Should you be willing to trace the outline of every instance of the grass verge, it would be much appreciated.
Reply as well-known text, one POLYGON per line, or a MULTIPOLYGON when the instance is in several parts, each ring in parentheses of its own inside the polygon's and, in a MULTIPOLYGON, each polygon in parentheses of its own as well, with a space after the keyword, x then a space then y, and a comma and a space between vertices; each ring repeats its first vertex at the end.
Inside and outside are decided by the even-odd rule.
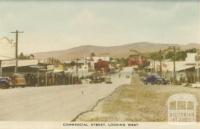
MULTIPOLYGON (((76 121, 96 121, 100 122, 117 121, 122 121, 155 122, 162 122, 167 121, 167 105, 166 103, 168 99, 168 97, 174 94, 179 93, 189 93, 195 95, 198 100, 199 105, 200 103, 200 89, 189 88, 185 87, 173 86, 161 86, 163 85, 155 86, 144 86, 138 78, 139 77, 135 76, 132 81, 132 85, 124 85, 116 89, 114 93, 102 101, 99 102, 95 108, 91 111, 81 115, 76 121)), ((197 120, 200 121, 200 106, 198 107, 197 116, 197 120)))

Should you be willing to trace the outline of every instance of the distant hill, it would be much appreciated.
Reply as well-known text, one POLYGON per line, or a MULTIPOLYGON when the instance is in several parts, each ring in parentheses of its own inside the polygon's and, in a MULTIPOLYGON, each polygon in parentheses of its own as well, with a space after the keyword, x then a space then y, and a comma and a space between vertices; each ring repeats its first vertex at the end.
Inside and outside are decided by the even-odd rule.
POLYGON ((93 51, 97 56, 103 56, 120 57, 128 57, 132 52, 129 50, 133 49, 143 53, 150 52, 159 51, 160 49, 164 49, 169 47, 170 46, 175 45, 181 48, 182 49, 196 48, 200 48, 200 44, 195 43, 191 43, 186 45, 168 44, 155 43, 145 42, 136 42, 138 43, 133 43, 117 46, 103 47, 105 46, 95 46, 89 45, 81 46, 65 50, 55 51, 46 52, 34 53, 35 57, 40 59, 43 58, 53 57, 57 58, 61 60, 66 60, 80 58, 89 56, 93 51))

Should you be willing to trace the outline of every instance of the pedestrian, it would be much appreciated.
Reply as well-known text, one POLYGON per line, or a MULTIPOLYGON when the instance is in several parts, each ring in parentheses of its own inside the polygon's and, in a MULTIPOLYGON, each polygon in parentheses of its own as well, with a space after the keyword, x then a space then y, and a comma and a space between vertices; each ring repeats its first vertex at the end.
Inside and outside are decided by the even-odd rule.
POLYGON ((121 73, 119 73, 119 79, 121 77, 121 73))

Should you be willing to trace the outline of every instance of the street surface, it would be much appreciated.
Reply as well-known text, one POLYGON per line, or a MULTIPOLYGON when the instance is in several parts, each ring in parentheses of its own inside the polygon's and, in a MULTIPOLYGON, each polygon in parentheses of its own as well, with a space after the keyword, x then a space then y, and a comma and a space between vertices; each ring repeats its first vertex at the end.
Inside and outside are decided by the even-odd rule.
MULTIPOLYGON (((85 113, 79 116, 76 120, 78 122, 113 122, 117 121, 124 122, 130 121, 128 122, 150 122, 154 121, 159 122, 167 122, 168 120, 168 107, 167 103, 170 96, 177 94, 190 94, 194 96, 197 100, 198 105, 200 104, 200 89, 198 88, 185 87, 178 85, 145 85, 141 80, 137 74, 134 74, 132 78, 133 83, 130 85, 126 85, 122 86, 115 90, 115 92, 102 101, 98 103, 92 111, 88 112, 85 113)), ((197 114, 196 118, 199 123, 200 119, 200 106, 198 106, 197 105, 197 110, 196 108, 197 114)), ((179 107, 182 106, 181 109, 186 105, 179 105, 179 107)), ((189 110, 191 111, 191 106, 189 110)))
MULTIPOLYGON (((92 108, 98 100, 107 96, 113 92, 116 88, 123 84, 129 84, 131 81, 131 77, 126 78, 125 74, 120 76, 116 74, 111 77, 113 84, 94 84, 72 85, 59 86, 39 87, 28 87, 24 88, 4 89, 0 89, 0 121, 70 121, 76 117, 79 114, 92 108)), ((128 71, 132 69, 128 68, 121 72, 127 73, 124 71, 128 71)))

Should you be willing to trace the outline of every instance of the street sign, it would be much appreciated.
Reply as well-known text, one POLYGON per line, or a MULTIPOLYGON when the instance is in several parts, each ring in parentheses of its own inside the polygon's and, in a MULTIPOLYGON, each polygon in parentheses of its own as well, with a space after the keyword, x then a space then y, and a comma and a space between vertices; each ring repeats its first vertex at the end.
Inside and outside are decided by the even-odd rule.
POLYGON ((47 70, 54 70, 54 65, 47 65, 47 70))

